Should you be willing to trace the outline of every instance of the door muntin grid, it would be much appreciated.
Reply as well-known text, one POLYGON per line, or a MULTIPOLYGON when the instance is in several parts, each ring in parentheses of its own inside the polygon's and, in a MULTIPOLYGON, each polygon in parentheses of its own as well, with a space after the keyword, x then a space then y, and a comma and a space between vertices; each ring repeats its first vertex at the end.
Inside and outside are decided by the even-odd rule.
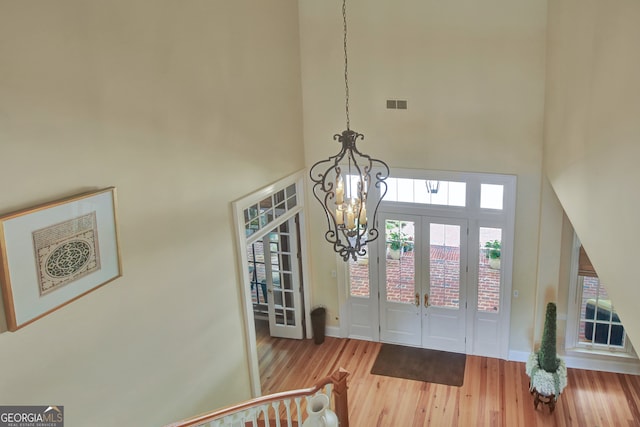
POLYGON ((293 276, 293 264, 296 254, 292 253, 292 237, 288 222, 285 222, 275 230, 269 234, 269 242, 270 262, 269 267, 271 279, 271 285, 270 292, 273 296, 274 312, 276 325, 287 326, 297 326, 297 321, 295 313, 294 293, 297 291, 294 289, 295 283, 293 276))

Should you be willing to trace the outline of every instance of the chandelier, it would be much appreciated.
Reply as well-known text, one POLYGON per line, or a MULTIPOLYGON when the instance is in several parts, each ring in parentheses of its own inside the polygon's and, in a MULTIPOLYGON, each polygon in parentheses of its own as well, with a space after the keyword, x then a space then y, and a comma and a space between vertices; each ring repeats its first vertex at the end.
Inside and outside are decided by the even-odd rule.
POLYGON ((364 135, 350 129, 347 42, 346 0, 343 0, 344 69, 346 129, 332 138, 342 145, 339 153, 316 163, 311 167, 310 176, 313 183, 313 194, 322 206, 326 217, 328 229, 325 234, 325 239, 333 245, 334 251, 346 261, 351 258, 355 261, 359 257, 367 254, 367 243, 374 241, 380 234, 376 227, 378 207, 387 190, 386 180, 389 175, 389 168, 387 164, 359 151, 356 145, 358 139, 363 140, 364 135), (372 201, 375 205, 367 211, 368 196, 373 187, 379 191, 378 197, 374 196, 372 201))

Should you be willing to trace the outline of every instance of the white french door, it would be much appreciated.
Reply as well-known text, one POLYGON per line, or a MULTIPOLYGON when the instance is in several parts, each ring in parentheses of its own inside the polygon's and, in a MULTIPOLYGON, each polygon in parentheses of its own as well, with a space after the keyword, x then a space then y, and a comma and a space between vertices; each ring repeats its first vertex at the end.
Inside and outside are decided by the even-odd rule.
POLYGON ((462 219, 440 218, 426 216, 382 213, 380 223, 385 225, 386 239, 380 239, 379 248, 380 253, 379 274, 381 279, 379 307, 380 313, 380 341, 455 352, 465 352, 467 297, 467 221, 462 219))
POLYGON ((300 274, 298 262, 297 226, 295 218, 291 218, 270 231, 248 248, 249 269, 251 276, 252 299, 255 317, 267 315, 269 322, 270 335, 274 337, 303 339, 302 316, 302 310, 300 274))
POLYGON ((269 245, 265 245, 265 258, 271 261, 266 263, 267 277, 267 291, 270 297, 268 303, 270 335, 275 337, 303 339, 300 277, 298 259, 297 236, 295 219, 291 218, 279 226, 268 234, 269 245))
POLYGON ((422 235, 421 222, 421 217, 417 216, 396 214, 392 215, 381 214, 380 221, 386 231, 386 238, 378 238, 379 256, 380 298, 379 302, 380 318, 380 341, 417 346, 421 346, 422 342, 422 269, 420 265, 421 249, 420 245, 416 246, 417 237, 422 235), (410 247, 410 241, 414 242, 413 248, 410 247))

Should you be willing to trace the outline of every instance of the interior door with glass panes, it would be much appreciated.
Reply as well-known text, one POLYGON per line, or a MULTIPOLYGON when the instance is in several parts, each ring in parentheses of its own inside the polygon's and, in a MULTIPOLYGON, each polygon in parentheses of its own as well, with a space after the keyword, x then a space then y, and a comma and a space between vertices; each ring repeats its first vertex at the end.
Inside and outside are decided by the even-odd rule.
POLYGON ((446 219, 383 213, 380 218, 385 225, 386 239, 380 243, 380 275, 382 279, 380 290, 380 341, 456 352, 465 352, 466 316, 467 252, 466 248, 467 220, 446 219))
POLYGON ((265 272, 269 326, 271 336, 275 337, 303 339, 301 300, 301 288, 297 252, 297 236, 295 219, 292 218, 268 233, 263 240, 265 267, 265 272))

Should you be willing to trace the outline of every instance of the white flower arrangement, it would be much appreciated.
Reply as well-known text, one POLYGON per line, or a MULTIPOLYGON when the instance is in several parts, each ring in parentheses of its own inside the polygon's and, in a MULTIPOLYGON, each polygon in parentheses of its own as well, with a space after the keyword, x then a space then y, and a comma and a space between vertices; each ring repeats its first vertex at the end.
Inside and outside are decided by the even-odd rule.
POLYGON ((538 353, 535 352, 530 354, 525 367, 527 375, 531 378, 531 382, 530 386, 532 391, 535 389, 538 393, 546 396, 555 395, 555 401, 567 385, 567 373, 565 361, 561 359, 556 372, 548 372, 540 368, 538 358, 538 353))

